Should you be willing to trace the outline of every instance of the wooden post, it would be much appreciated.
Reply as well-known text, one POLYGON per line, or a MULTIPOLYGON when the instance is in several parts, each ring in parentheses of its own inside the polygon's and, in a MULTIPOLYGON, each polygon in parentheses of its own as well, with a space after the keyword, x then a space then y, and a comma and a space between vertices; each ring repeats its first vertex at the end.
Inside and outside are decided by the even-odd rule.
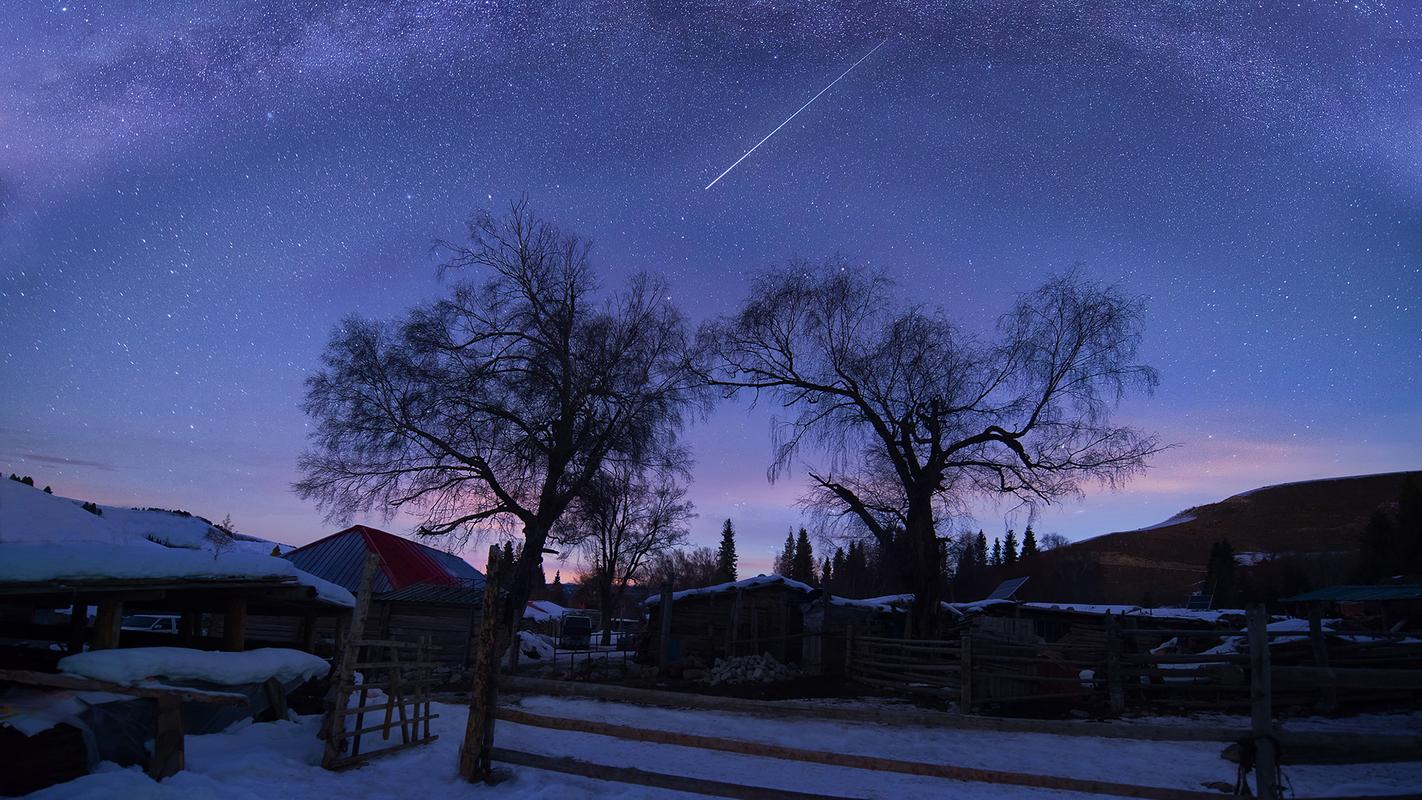
POLYGON ((660 605, 660 642, 658 666, 659 675, 667 676, 670 665, 670 644, 672 628, 672 589, 670 581, 664 581, 661 586, 660 605))
POLYGON ((1322 629, 1321 604, 1315 603, 1311 605, 1309 620, 1309 628, 1313 654, 1316 666, 1329 671, 1330 679, 1323 684, 1318 707, 1320 711, 1330 711, 1337 707, 1337 688, 1332 676, 1332 672, 1330 668, 1326 642, 1322 629))
POLYGON ((1124 712, 1125 706, 1124 688, 1121 665, 1122 638, 1118 620, 1109 612, 1105 615, 1107 691, 1109 707, 1112 714, 1118 715, 1124 712))
MULTIPOLYGON (((502 568, 500 561, 501 551, 497 545, 492 545, 489 552, 486 574, 478 644, 475 650, 470 708, 459 758, 459 774, 470 783, 485 780, 489 774, 493 741, 498 655, 496 651, 497 607, 502 568)), ((518 647, 517 635, 515 630, 510 637, 510 647, 518 647)))
POLYGON ((971 624, 962 630, 960 637, 960 713, 971 714, 973 706, 973 673, 972 638, 971 624))
POLYGON ((223 650, 229 652, 242 652, 245 647, 247 611, 247 601, 245 597, 236 596, 227 598, 225 606, 223 633, 223 650))
POLYGON ((316 648, 317 626, 317 620, 315 614, 308 612, 303 617, 301 623, 299 632, 300 640, 299 648, 308 653, 314 653, 316 648))
POLYGON ((180 699, 172 696, 161 696, 155 699, 157 709, 154 751, 147 768, 147 774, 156 780, 170 776, 184 769, 185 765, 185 750, 180 699))
POLYGON ((91 646, 92 650, 111 649, 118 646, 121 625, 123 614, 123 601, 108 599, 100 602, 94 628, 91 646))
POLYGON ((324 732, 325 744, 322 766, 332 770, 342 753, 345 713, 345 703, 353 678, 354 669, 360 647, 354 643, 362 638, 371 600, 371 584, 377 564, 377 558, 374 553, 369 553, 366 558, 357 597, 357 602, 336 654, 336 667, 326 701, 328 715, 324 732))
POLYGON ((88 623, 87 614, 88 604, 77 598, 71 606, 71 611, 67 649, 67 653, 72 655, 83 651, 88 623))
POLYGON ((1248 612, 1248 635, 1250 666, 1250 694, 1252 717, 1251 729, 1255 750, 1256 796, 1270 800, 1278 799, 1276 740, 1274 734, 1272 718, 1271 667, 1267 628, 1268 618, 1263 604, 1250 608, 1248 612))

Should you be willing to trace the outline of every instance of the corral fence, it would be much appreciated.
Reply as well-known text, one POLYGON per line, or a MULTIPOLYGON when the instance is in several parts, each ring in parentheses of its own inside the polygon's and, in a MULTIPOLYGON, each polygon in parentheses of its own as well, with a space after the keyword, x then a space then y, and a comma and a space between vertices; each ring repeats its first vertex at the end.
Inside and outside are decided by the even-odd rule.
MULTIPOLYGON (((1095 636, 1079 631, 1055 643, 1033 642, 1028 620, 993 620, 990 628, 966 626, 950 639, 905 639, 848 633, 845 645, 845 672, 852 681, 884 690, 955 701, 964 713, 1045 701, 1121 714, 1128 708, 1156 711, 1175 710, 1250 711, 1252 676, 1249 631, 1124 627, 1111 618, 1095 636), (1216 643, 1198 653, 1172 652, 1171 640, 1216 643), (1023 630, 1011 630, 1002 623, 1026 623, 1023 630)), ((1330 710, 1339 706, 1408 700, 1422 692, 1422 642, 1413 637, 1324 636, 1316 623, 1312 632, 1262 630, 1255 633, 1275 654, 1270 683, 1273 702, 1278 706, 1330 710)))

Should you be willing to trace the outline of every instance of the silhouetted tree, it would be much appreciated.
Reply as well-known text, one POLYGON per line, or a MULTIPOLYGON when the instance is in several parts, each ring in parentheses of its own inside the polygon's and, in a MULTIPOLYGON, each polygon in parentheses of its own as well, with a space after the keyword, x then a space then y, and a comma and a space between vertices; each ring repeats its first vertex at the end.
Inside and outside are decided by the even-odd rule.
POLYGON ((977 535, 974 545, 974 554, 976 571, 980 578, 989 566, 988 559, 989 550, 984 531, 980 530, 977 535))
POLYGON ((802 527, 799 531, 795 544, 790 578, 812 586, 816 583, 814 572, 814 560, 812 548, 806 529, 802 527))
POLYGON ((1039 552, 1038 545, 1034 531, 1029 524, 1024 533, 1021 555, 1022 560, 1026 561, 1036 556, 1039 552))
POLYGON ((1001 540, 997 537, 994 537, 990 559, 989 560, 990 566, 997 567, 1003 565, 1003 552, 1001 540))
POLYGON ((1161 448, 1155 437, 1109 423, 1112 407, 1132 388, 1151 390, 1158 380, 1153 369, 1134 363, 1140 335, 1140 302, 1073 272, 1053 279, 1025 296, 999 321, 997 341, 987 344, 963 330, 944 313, 900 301, 884 276, 832 260, 821 266, 798 262, 759 275, 740 311, 707 325, 702 334, 717 367, 706 378, 728 389, 767 393, 799 414, 773 427, 772 481, 792 466, 805 446, 827 457, 805 470, 813 488, 808 501, 832 518, 850 519, 884 545, 896 525, 904 541, 891 552, 906 587, 914 592, 913 628, 933 631, 943 589, 937 521, 971 495, 1010 496, 1031 504, 1079 494, 1086 480, 1115 485, 1144 470, 1146 458, 1161 448))
POLYGON ((1006 534, 1003 545, 1003 564, 1010 566, 1015 565, 1018 560, 1018 545, 1015 530, 1009 529, 1006 534))
POLYGON ((704 587, 718 582, 718 564, 715 550, 707 547, 689 549, 679 548, 661 554, 655 558, 647 573, 646 585, 658 591, 663 581, 670 581, 674 590, 704 587))
POLYGON ((774 561, 774 573, 789 578, 794 569, 795 545, 793 530, 787 532, 786 539, 782 549, 774 561))
POLYGON ((43 491, 47 494, 53 494, 53 491, 51 487, 52 486, 46 485, 43 491))
POLYGON ((824 588, 827 592, 832 592, 831 588, 833 579, 833 570, 831 558, 827 555, 823 561, 820 570, 819 581, 819 585, 824 588))
POLYGON ((1044 551, 1054 550, 1071 545, 1070 539, 1060 533, 1052 532, 1043 535, 1040 539, 1040 549, 1044 551))
MULTIPOLYGON (((569 510, 566 523, 578 527, 576 534, 564 537, 580 540, 579 548, 588 567, 598 605, 606 621, 616 618, 628 585, 639 579, 656 556, 681 544, 687 537, 686 523, 694 516, 691 504, 685 500, 686 490, 675 473, 643 471, 622 464, 609 464, 587 487, 569 510)), ((611 625, 603 624, 603 645, 611 645, 611 625)))
POLYGON ((718 562, 719 576, 722 582, 731 582, 737 580, 738 572, 737 564, 738 560, 736 549, 734 528, 731 520, 727 518, 723 525, 722 536, 718 552, 718 562))
POLYGON ((675 448, 684 416, 705 401, 704 386, 690 358, 683 317, 670 303, 664 285, 644 276, 633 277, 624 289, 600 301, 588 258, 589 242, 539 218, 520 200, 502 220, 480 212, 469 225, 470 244, 437 243, 447 256, 441 274, 477 273, 477 282, 458 282, 443 300, 415 307, 399 322, 378 322, 351 315, 334 331, 323 356, 323 368, 308 380, 305 410, 315 423, 310 448, 301 456, 298 492, 336 519, 377 508, 384 514, 410 513, 422 516, 421 535, 462 539, 492 526, 523 535, 523 557, 515 564, 504 610, 505 635, 519 622, 545 547, 566 510, 608 462, 653 467, 675 448))
POLYGON ((1228 540, 1219 540, 1212 544, 1207 562, 1205 588, 1213 595, 1213 608, 1230 608, 1234 597, 1236 563, 1234 550, 1228 540))

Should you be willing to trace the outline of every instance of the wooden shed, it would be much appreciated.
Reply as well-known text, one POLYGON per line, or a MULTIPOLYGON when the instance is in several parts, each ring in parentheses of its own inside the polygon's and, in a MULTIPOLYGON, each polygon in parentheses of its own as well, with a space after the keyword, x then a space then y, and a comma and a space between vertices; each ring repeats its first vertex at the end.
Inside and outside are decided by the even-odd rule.
MULTIPOLYGON (((803 607, 816 591, 813 587, 778 575, 761 575, 753 578, 672 593, 666 606, 670 612, 669 661, 674 662, 693 657, 708 665, 717 658, 768 653, 785 663, 798 663, 801 659, 801 641, 804 628, 803 607)), ((651 595, 643 602, 649 614, 643 650, 648 655, 661 653, 664 608, 660 595, 651 595)))

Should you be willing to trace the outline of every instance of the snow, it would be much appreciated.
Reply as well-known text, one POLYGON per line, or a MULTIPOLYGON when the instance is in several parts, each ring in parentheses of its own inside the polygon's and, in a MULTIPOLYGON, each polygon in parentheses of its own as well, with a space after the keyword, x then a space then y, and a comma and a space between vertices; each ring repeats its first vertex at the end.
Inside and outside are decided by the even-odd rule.
POLYGON ((90 651, 69 656, 58 661, 62 672, 124 685, 135 685, 154 679, 172 682, 197 681, 226 686, 260 683, 274 677, 284 684, 324 676, 331 666, 323 659, 302 651, 278 648, 262 648, 241 652, 216 652, 174 647, 147 647, 90 651))
POLYGON ((13 582, 19 583, 108 579, 258 579, 293 580, 297 583, 315 588, 319 598, 335 604, 354 607, 354 597, 344 588, 300 570, 285 559, 246 552, 231 551, 218 554, 197 550, 175 549, 141 540, 130 544, 73 541, 50 543, 0 544, 0 583, 13 582))
MULTIPOLYGON (((1219 757, 1223 744, 1124 740, 889 725, 828 720, 765 718, 746 714, 637 707, 626 704, 534 696, 519 702, 524 711, 669 731, 686 731, 756 742, 971 767, 1126 782, 1198 791, 1205 781, 1233 782, 1233 765, 1219 757)), ((186 770, 155 784, 137 769, 102 765, 97 773, 31 795, 37 800, 106 800, 112 797, 141 797, 156 800, 210 800, 263 797, 339 797, 348 800, 400 797, 468 796, 470 789, 457 775, 458 751, 466 721, 467 706, 435 703, 432 731, 441 737, 430 744, 374 760, 358 770, 330 772, 320 768, 319 715, 268 723, 239 723, 220 734, 187 737, 186 770)), ((877 772, 622 740, 580 733, 531 727, 498 721, 494 744, 510 749, 784 790, 868 798, 939 797, 966 800, 1079 800, 1090 795, 877 772)), ((1420 764, 1285 766, 1285 774, 1301 797, 1335 794, 1381 794, 1419 791, 1422 785, 1420 764)), ((539 798, 550 800, 615 796, 634 800, 694 797, 658 789, 598 781, 531 769, 508 767, 509 779, 476 792, 493 800, 539 798)))
MULTIPOLYGON (((673 602, 688 597, 716 594, 776 584, 782 584, 790 588, 809 593, 814 591, 812 586, 775 574, 768 575, 762 574, 751 578, 674 592, 672 596, 673 602)), ((642 605, 654 605, 660 602, 660 595, 654 593, 643 600, 642 605)))
POLYGON ((523 619, 542 622, 560 619, 571 610, 549 601, 534 600, 528 602, 523 617, 523 619))
POLYGON ((1196 515, 1186 512, 1181 512, 1160 523, 1136 529, 1136 531, 1145 531, 1154 530, 1177 525, 1193 521, 1196 519, 1196 515))
POLYGON ((1146 617, 1173 620, 1183 620, 1212 623, 1244 618, 1246 611, 1239 609, 1194 610, 1168 607, 1148 608, 1132 605, 1028 602, 1020 604, 1024 607, 1042 610, 1054 610, 1085 614, 1104 615, 1109 613, 1120 616, 1146 617))
POLYGON ((519 631, 520 649, 521 656, 546 662, 552 660, 555 654, 555 649, 554 645, 549 637, 530 631, 519 631))
MULTIPOLYGON (((39 542, 102 542, 113 544, 159 543, 173 548, 213 551, 213 543, 206 537, 213 524, 201 517, 156 509, 137 509, 99 504, 100 516, 80 508, 84 501, 50 494, 15 481, 0 480, 0 543, 39 542)), ((228 549, 268 555, 275 546, 286 552, 290 547, 259 538, 239 534, 228 549)))

